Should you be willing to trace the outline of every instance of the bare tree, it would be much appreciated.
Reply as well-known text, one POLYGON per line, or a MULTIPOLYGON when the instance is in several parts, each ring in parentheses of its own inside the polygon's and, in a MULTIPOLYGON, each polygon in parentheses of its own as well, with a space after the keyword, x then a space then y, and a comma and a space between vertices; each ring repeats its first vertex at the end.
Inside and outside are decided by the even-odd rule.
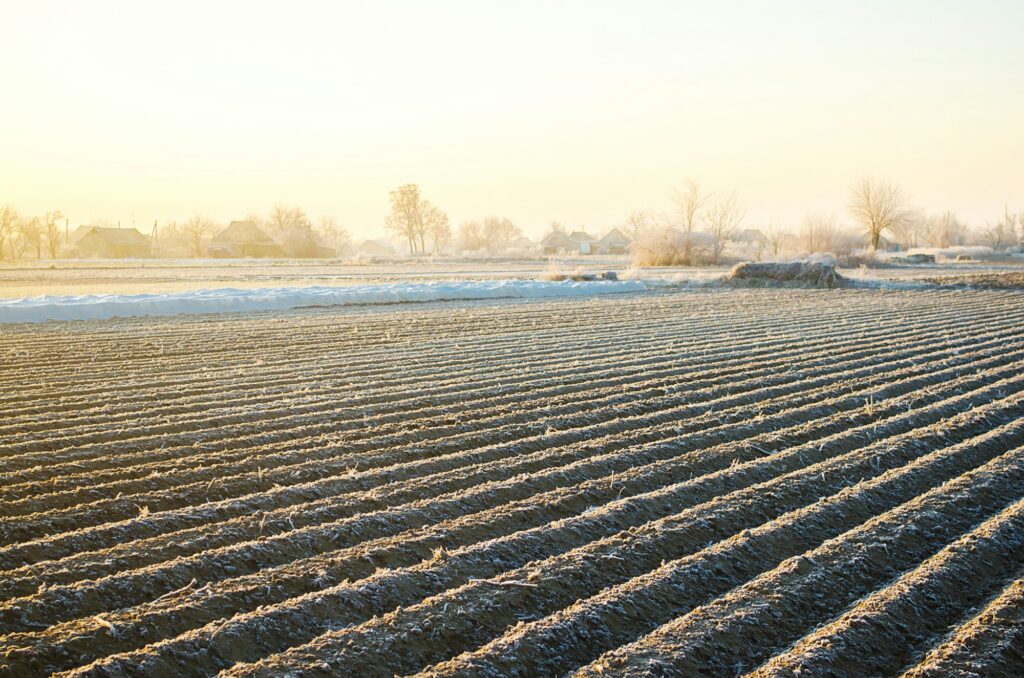
POLYGON ((700 186, 693 179, 686 179, 682 186, 673 191, 673 200, 676 204, 679 228, 683 232, 685 239, 683 243, 683 257, 687 265, 691 265, 693 256, 693 234, 705 208, 712 196, 701 192, 700 186))
POLYGON ((625 235, 633 242, 639 240, 651 224, 651 218, 647 211, 643 210, 639 210, 631 213, 627 218, 622 227, 625 235))
POLYGON ((982 234, 984 241, 995 250, 1000 251, 1005 249, 1015 244, 1016 240, 1016 215, 1012 215, 1007 211, 1002 218, 996 224, 985 229, 982 234))
POLYGON ((20 218, 16 210, 11 205, 7 205, 0 209, 0 260, 5 259, 5 247, 10 249, 12 260, 15 256, 13 239, 15 239, 17 226, 20 218))
MULTIPOLYGON (((1018 244, 1019 240, 1017 231, 1018 223, 1018 215, 1009 211, 1008 207, 1004 205, 1004 214, 1002 222, 1007 230, 1007 238, 1010 242, 1011 246, 1018 244)), ((1024 229, 1024 223, 1022 223, 1020 228, 1024 229)))
POLYGON ((337 255, 342 256, 349 253, 352 248, 352 244, 351 237, 347 229, 338 225, 334 217, 325 215, 320 218, 319 227, 320 236, 328 245, 334 249, 337 255))
POLYGON ((962 245, 966 242, 967 228, 952 212, 946 211, 941 215, 929 218, 930 228, 927 241, 931 246, 943 248, 962 245))
POLYGON ((299 230, 304 230, 311 225, 308 217, 302 208, 278 204, 274 207, 266 224, 274 236, 280 239, 285 238, 290 231, 299 230))
POLYGON ((783 229, 772 222, 769 222, 765 229, 765 235, 767 243, 767 248, 772 257, 777 259, 782 253, 786 243, 793 238, 793 234, 783 229))
POLYGON ((801 225, 801 245, 805 252, 809 254, 831 251, 838 231, 834 216, 821 214, 811 214, 804 219, 801 225))
POLYGON ((893 233, 903 247, 907 249, 911 249, 923 245, 927 240, 934 227, 934 220, 927 215, 921 210, 908 210, 902 220, 893 227, 893 233))
POLYGON ((501 218, 490 216, 483 220, 483 236, 487 249, 493 253, 505 250, 513 240, 521 235, 521 231, 510 219, 503 217, 501 218))
POLYGON ((56 259, 59 248, 61 235, 60 230, 59 220, 65 217, 58 209, 57 211, 47 212, 43 217, 47 248, 51 259, 56 259))
POLYGON ((432 252, 435 256, 441 254, 451 241, 452 233, 448 217, 444 211, 433 205, 428 201, 423 202, 423 223, 431 244, 432 252))
POLYGON ((302 258, 317 256, 320 245, 318 237, 308 216, 302 208, 279 204, 275 205, 267 222, 267 226, 271 231, 274 237, 281 246, 286 256, 302 258))
POLYGON ((482 224, 478 221, 473 221, 463 222, 459 227, 456 242, 457 249, 462 252, 476 252, 483 248, 485 243, 482 224))
POLYGON ((22 218, 18 223, 17 231, 19 236, 20 250, 19 255, 23 254, 25 250, 31 247, 35 250, 36 258, 40 259, 42 255, 43 239, 44 232, 42 220, 38 217, 22 218))
POLYGON ((881 237, 885 232, 899 227, 907 217, 907 199, 901 190, 890 182, 880 181, 865 178, 855 185, 852 191, 850 206, 851 213, 865 230, 869 237, 872 250, 876 252, 881 237))
POLYGON ((735 235, 740 228, 745 215, 745 210, 737 201, 735 194, 716 199, 707 209, 704 216, 708 231, 712 237, 712 254, 714 262, 718 262, 727 244, 735 235))
POLYGON ((186 221, 182 227, 182 232, 187 244, 190 256, 195 257, 200 257, 202 253, 202 242, 206 238, 215 230, 216 226, 214 222, 200 214, 197 214, 186 221))
POLYGON ((385 228, 398 237, 405 238, 408 244, 410 254, 422 253, 425 249, 425 230, 423 216, 423 203, 419 187, 415 184, 405 184, 390 193, 391 211, 385 220, 385 228))

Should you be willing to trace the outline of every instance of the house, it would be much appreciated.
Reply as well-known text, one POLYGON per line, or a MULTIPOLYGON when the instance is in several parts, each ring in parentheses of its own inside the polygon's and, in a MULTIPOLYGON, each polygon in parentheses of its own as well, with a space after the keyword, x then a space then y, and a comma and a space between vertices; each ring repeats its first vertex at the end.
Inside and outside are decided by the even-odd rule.
POLYGON ((209 256, 219 258, 254 257, 282 257, 284 253, 283 248, 262 230, 253 221, 232 221, 225 229, 213 236, 208 247, 209 256))
POLYGON ((630 239, 617 228, 613 228, 597 242, 597 252, 601 254, 627 254, 631 245, 630 239))
POLYGON ((362 242, 356 250, 357 254, 378 257, 394 257, 398 256, 397 252, 391 243, 385 240, 379 239, 370 239, 362 242))
POLYGON ((588 234, 585 231, 579 230, 571 233, 568 237, 573 244, 574 253, 585 254, 592 254, 596 253, 597 249, 598 240, 588 234))
POLYGON ((102 227, 90 227, 79 235, 76 245, 77 256, 84 258, 142 258, 151 256, 151 246, 148 238, 134 228, 127 229, 102 227))
POLYGON ((560 230, 554 230, 541 240, 541 246, 544 254, 547 255, 561 254, 570 251, 574 249, 574 245, 565 232, 560 230))
POLYGON ((70 233, 69 240, 69 245, 75 246, 81 238, 90 232, 96 226, 90 225, 80 225, 75 230, 70 233))

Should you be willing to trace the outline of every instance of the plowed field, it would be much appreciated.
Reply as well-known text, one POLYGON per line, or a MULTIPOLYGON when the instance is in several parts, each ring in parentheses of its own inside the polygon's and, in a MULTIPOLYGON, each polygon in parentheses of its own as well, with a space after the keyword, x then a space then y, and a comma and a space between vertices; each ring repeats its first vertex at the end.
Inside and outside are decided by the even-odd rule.
POLYGON ((169 676, 392 675, 1023 675, 1024 660, 1024 293, 1011 290, 748 290, 706 289, 563 301, 458 303, 2 326, 0 339, 0 672, 9 675, 169 676))

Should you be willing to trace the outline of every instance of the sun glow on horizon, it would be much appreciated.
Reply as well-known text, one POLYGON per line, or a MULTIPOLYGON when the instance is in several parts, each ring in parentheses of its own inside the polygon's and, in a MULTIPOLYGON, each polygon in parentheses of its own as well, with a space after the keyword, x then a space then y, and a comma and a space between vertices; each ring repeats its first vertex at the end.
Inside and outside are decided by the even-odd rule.
POLYGON ((1019 47, 1024 5, 1011 2, 737 2, 545 3, 413 2, 17 3, 6 1, 2 13, 8 36, 0 43, 1 85, 0 200, 32 213, 61 208, 77 224, 96 219, 147 224, 202 212, 223 222, 282 203, 302 205, 312 216, 332 214, 356 236, 382 233, 390 189, 413 181, 457 223, 495 213, 510 218, 535 237, 553 220, 599 228, 621 223, 636 208, 668 209, 670 188, 689 175, 713 190, 736 192, 747 207, 749 222, 794 222, 810 211, 844 212, 851 184, 867 174, 903 184, 916 203, 934 210, 954 210, 973 223, 997 218, 1005 202, 1024 199, 1024 51, 1019 47))

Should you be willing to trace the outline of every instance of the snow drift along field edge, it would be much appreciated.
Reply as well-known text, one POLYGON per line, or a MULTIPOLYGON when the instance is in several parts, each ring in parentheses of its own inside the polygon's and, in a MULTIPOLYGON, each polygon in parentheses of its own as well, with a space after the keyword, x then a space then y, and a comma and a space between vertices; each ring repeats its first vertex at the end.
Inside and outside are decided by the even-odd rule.
POLYGON ((432 283, 408 283, 338 287, 322 286, 244 289, 229 288, 200 290, 172 293, 125 295, 45 296, 0 301, 0 323, 41 322, 49 320, 78 320, 161 315, 223 313, 293 309, 299 307, 485 299, 570 297, 646 291, 647 287, 643 281, 556 282, 515 280, 432 283))

